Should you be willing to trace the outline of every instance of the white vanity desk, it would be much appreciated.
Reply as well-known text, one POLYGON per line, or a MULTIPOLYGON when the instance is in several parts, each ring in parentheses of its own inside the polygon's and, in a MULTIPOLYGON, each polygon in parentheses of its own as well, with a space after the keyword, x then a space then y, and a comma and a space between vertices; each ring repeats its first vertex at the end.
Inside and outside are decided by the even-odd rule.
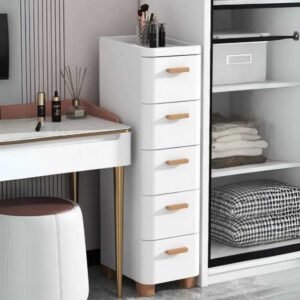
POLYGON ((62 123, 53 123, 50 121, 45 122, 40 132, 34 132, 37 122, 36 118, 4 120, 0 120, 0 181, 5 181, 44 176, 49 175, 71 173, 90 170, 109 168, 115 168, 115 203, 116 247, 117 293, 120 298, 122 291, 123 218, 123 196, 124 166, 130 165, 131 161, 131 136, 130 127, 125 125, 90 116, 86 119, 78 120, 70 120, 63 118, 62 123))

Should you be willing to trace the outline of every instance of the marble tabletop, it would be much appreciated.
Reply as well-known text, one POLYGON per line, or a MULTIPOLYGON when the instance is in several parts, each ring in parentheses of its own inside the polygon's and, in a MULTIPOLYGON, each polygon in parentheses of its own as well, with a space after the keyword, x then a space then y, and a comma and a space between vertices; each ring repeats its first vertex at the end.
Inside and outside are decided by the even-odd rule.
POLYGON ((86 136, 105 135, 110 134, 126 132, 130 131, 130 127, 126 125, 90 116, 84 119, 76 119, 78 120, 68 119, 63 115, 61 122, 51 122, 50 118, 46 119, 39 132, 35 131, 37 123, 37 118, 35 118, 0 120, 0 145, 6 144, 22 143, 46 140, 50 140, 86 136))

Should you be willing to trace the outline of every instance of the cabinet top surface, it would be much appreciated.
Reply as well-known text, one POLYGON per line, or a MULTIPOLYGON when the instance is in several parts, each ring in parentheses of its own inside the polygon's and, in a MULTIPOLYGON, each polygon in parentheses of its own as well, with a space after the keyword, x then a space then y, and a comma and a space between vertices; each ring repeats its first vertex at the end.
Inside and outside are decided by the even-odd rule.
POLYGON ((50 119, 46 119, 39 132, 34 131, 37 124, 37 119, 35 118, 20 119, 0 120, 0 145, 4 145, 25 143, 39 141, 53 140, 58 139, 82 137, 113 134, 128 132, 130 131, 130 127, 125 125, 90 116, 85 119, 74 120, 68 119, 63 116, 62 118, 62 122, 52 123, 50 119))
POLYGON ((100 44, 105 41, 109 41, 113 43, 114 47, 122 46, 136 51, 140 56, 145 57, 155 57, 166 56, 187 55, 197 55, 201 54, 201 46, 199 45, 188 43, 188 42, 171 39, 166 38, 166 47, 151 48, 138 45, 136 42, 136 36, 121 36, 117 37, 104 37, 100 38, 100 44))

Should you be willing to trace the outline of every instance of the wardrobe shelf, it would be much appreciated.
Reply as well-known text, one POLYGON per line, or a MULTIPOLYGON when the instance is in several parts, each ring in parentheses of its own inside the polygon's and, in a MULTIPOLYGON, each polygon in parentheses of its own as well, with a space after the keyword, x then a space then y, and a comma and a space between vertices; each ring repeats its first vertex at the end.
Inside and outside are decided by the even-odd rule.
POLYGON ((256 164, 241 166, 228 168, 220 169, 213 169, 212 172, 212 178, 217 178, 229 176, 240 175, 244 174, 261 172, 268 171, 284 169, 296 168, 300 167, 300 163, 294 162, 290 162, 272 161, 270 160, 266 162, 261 164, 256 164))
POLYGON ((280 258, 274 256, 274 252, 282 254, 291 258, 293 257, 299 259, 300 240, 299 238, 293 239, 255 246, 242 248, 238 247, 232 247, 212 239, 211 244, 211 259, 209 263, 209 274, 215 275, 229 271, 240 269, 243 264, 245 268, 249 267, 249 263, 253 263, 255 259, 262 257, 262 254, 266 259, 267 257, 275 263, 280 261, 280 258), (289 249, 294 249, 295 253, 290 253, 289 249))
POLYGON ((213 86, 213 93, 218 93, 229 92, 240 91, 255 90, 268 89, 285 88, 292 87, 296 87, 300 86, 300 82, 294 82, 274 81, 267 81, 263 82, 250 83, 240 84, 219 85, 217 85, 213 86))
POLYGON ((261 251, 270 249, 275 248, 283 247, 291 245, 300 244, 300 240, 299 238, 297 239, 293 239, 267 244, 249 247, 235 247, 228 245, 224 244, 213 239, 212 238, 211 245, 211 258, 213 259, 217 259, 234 255, 245 254, 251 252, 261 251))
POLYGON ((271 7, 269 8, 276 7, 295 7, 300 6, 300 1, 298 0, 214 0, 214 9, 231 9, 252 8, 258 8, 271 7))

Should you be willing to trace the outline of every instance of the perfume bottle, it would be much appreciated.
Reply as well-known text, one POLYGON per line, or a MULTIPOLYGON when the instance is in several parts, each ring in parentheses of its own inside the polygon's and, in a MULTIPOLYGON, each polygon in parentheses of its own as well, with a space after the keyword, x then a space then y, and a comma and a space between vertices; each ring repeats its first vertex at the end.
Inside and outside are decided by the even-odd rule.
POLYGON ((52 100, 52 122, 61 122, 61 101, 57 91, 55 91, 54 96, 52 100))
POLYGON ((166 37, 165 28, 165 24, 161 23, 159 26, 159 47, 165 47, 166 45, 166 37))
POLYGON ((152 21, 150 25, 149 32, 149 44, 150 48, 156 48, 157 46, 157 23, 154 21, 152 21))

